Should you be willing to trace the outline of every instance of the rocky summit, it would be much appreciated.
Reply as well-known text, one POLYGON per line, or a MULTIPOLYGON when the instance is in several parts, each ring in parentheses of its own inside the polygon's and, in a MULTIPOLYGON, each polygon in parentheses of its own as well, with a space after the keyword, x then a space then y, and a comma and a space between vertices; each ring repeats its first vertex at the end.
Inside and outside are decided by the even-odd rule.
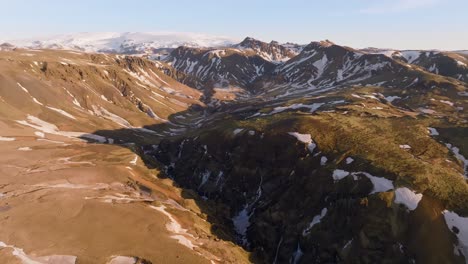
POLYGON ((262 41, 249 37, 240 42, 201 35, 166 35, 131 33, 88 36, 84 33, 37 41, 4 43, 0 45, 0 223, 0 263, 129 263, 435 263, 468 263, 468 53, 463 51, 356 49, 325 40, 301 44, 262 41))

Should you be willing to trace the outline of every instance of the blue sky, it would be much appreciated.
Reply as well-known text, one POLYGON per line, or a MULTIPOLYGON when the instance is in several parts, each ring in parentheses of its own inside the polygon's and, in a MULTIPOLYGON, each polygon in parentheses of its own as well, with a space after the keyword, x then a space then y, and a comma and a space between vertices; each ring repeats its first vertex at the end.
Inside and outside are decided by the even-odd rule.
POLYGON ((195 0, 135 0, 131 1, 115 0, 0 0, 0 39, 13 39, 64 33, 112 31, 118 32, 135 31, 158 31, 195 32, 234 37, 240 39, 246 36, 254 37, 265 41, 276 40, 283 42, 307 43, 314 40, 330 39, 336 43, 356 47, 373 47, 408 49, 422 48, 453 49, 468 49, 468 0, 309 0, 237 0, 233 1, 195 0))

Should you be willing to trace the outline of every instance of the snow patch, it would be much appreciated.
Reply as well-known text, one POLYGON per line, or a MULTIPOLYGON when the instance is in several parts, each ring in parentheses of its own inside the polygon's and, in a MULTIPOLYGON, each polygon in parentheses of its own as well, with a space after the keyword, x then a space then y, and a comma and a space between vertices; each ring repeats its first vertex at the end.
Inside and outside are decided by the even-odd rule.
POLYGON ((22 248, 19 248, 12 245, 8 245, 1 241, 0 242, 0 248, 9 248, 13 250, 12 255, 19 259, 23 264, 43 264, 50 263, 71 264, 75 264, 76 262, 77 257, 75 256, 61 255, 55 255, 39 257, 32 257, 26 254, 22 248))
POLYGON ((359 95, 353 93, 352 95, 351 93, 351 96, 359 99, 364 99, 364 97, 362 97, 359 95))
POLYGON ((436 112, 436 111, 431 109, 425 108, 419 108, 418 110, 422 112, 422 113, 429 114, 435 114, 436 112))
POLYGON ((114 122, 119 125, 123 127, 128 128, 132 127, 130 123, 125 119, 117 115, 112 113, 106 109, 100 106, 98 107, 94 105, 92 105, 93 111, 95 115, 99 116, 114 122))
POLYGON ((454 103, 450 101, 444 100, 439 100, 440 102, 446 104, 450 106, 454 106, 454 103))
POLYGON ((396 100, 398 99, 402 99, 400 98, 402 97, 394 95, 392 96, 386 96, 384 97, 387 102, 391 103, 396 100))
POLYGON ((17 138, 11 137, 6 137, 0 136, 0 141, 15 141, 16 139, 17 138))
POLYGON ((408 88, 418 83, 419 82, 419 78, 415 78, 412 82, 413 83, 411 83, 405 88, 408 88))
POLYGON ((187 237, 194 237, 186 231, 188 229, 184 229, 169 212, 167 212, 165 205, 161 205, 157 207, 155 206, 151 206, 149 207, 160 212, 167 216, 169 218, 170 222, 166 224, 166 229, 170 232, 174 233, 175 234, 170 237, 176 240, 177 240, 179 244, 183 245, 192 250, 196 247, 187 237))
POLYGON ((301 103, 297 104, 293 104, 289 106, 283 107, 275 107, 273 110, 270 114, 271 115, 275 114, 280 113, 287 110, 294 110, 304 108, 309 108, 309 110, 312 114, 314 112, 321 107, 325 103, 314 103, 310 105, 306 105, 301 103))
POLYGON ((99 97, 105 101, 110 102, 112 102, 108 99, 106 99, 108 98, 103 95, 102 95, 99 97))
POLYGON ((44 104, 39 101, 29 93, 29 90, 27 89, 18 82, 17 85, 31 97, 33 101, 34 102, 39 105, 43 106, 44 104))
POLYGON ((467 65, 463 62, 456 60, 458 66, 465 67, 467 67, 467 65))
POLYGON ((46 137, 45 136, 45 134, 44 133, 39 131, 35 131, 34 134, 39 137, 42 138, 46 137))
POLYGON ((130 164, 135 165, 137 165, 138 157, 138 155, 135 155, 134 159, 130 161, 130 164))
POLYGON ((323 73, 325 69, 328 65, 328 59, 326 55, 327 54, 324 54, 321 60, 315 61, 313 64, 313 66, 317 69, 317 73, 315 79, 317 79, 322 76, 323 73))
POLYGON ((309 134, 302 134, 295 132, 289 132, 288 134, 293 136, 299 141, 305 143, 311 143, 312 141, 311 135, 309 134))
MULTIPOLYGON (((66 132, 67 133, 76 133, 81 134, 78 137, 79 138, 84 138, 91 139, 97 141, 101 143, 109 142, 110 143, 112 142, 113 144, 113 139, 108 138, 94 134, 88 134, 84 133, 82 134, 79 132, 66 132)), ((66 133, 64 132, 62 132, 62 133, 66 133)))
POLYGON ((458 239, 458 249, 462 252, 466 259, 468 256, 468 217, 462 217, 455 213, 447 210, 446 209, 443 213, 445 220, 446 223, 450 230, 455 233, 458 239), (456 234, 454 231, 454 228, 458 229, 458 231, 456 234))
POLYGON ((49 109, 54 111, 58 113, 74 120, 76 120, 76 118, 74 116, 63 110, 49 106, 45 106, 49 109))
POLYGON ((462 162, 464 171, 464 177, 467 178, 468 178, 468 159, 466 158, 461 154, 460 153, 460 149, 457 147, 456 147, 449 143, 446 144, 446 145, 452 152, 456 158, 462 162))
POLYGON ((33 150, 29 147, 21 147, 16 150, 20 151, 31 151, 33 150))
POLYGON ((263 177, 261 176, 259 184, 257 190, 255 199, 250 203, 246 203, 242 210, 235 216, 232 219, 233 223, 236 233, 240 235, 242 244, 244 245, 248 245, 248 241, 246 236, 247 230, 250 225, 250 218, 253 214, 255 210, 254 205, 261 197, 262 195, 262 191, 263 177))
POLYGON ((334 180, 334 181, 338 181, 350 175, 350 172, 345 171, 340 169, 336 169, 335 171, 334 169, 332 176, 334 180))
POLYGON ((201 177, 201 181, 199 186, 197 187, 200 188, 205 185, 208 181, 211 175, 211 172, 210 171, 206 171, 202 173, 201 177))
POLYGON ((242 236, 244 244, 246 241, 246 236, 247 230, 250 225, 250 216, 251 216, 248 211, 248 205, 246 205, 232 220, 236 233, 242 236))
MULTIPOLYGON (((47 188, 54 189, 81 189, 100 190, 108 188, 109 188, 109 185, 104 183, 97 183, 92 185, 76 184, 75 184, 67 182, 66 183, 48 184, 42 184, 32 185, 35 187, 47 188)), ((70 162, 71 164, 76 163, 80 164, 82 162, 70 162)), ((66 164, 70 164, 68 163, 63 163, 66 164)), ((83 162, 86 163, 88 162, 83 162)))
POLYGON ((236 135, 243 131, 245 129, 239 128, 238 128, 234 130, 233 133, 235 135, 236 135))
POLYGON ((295 137, 297 140, 303 143, 307 144, 307 146, 310 152, 312 153, 316 147, 316 145, 313 141, 310 134, 302 134, 295 132, 289 132, 288 134, 295 137))
POLYGON ((350 173, 350 172, 338 169, 337 169, 333 172, 332 176, 335 182, 343 179, 350 175, 353 176, 354 180, 359 180, 358 175, 362 174, 363 175, 367 177, 371 182, 373 185, 373 190, 369 193, 372 194, 376 193, 385 192, 394 189, 394 186, 392 181, 387 179, 383 177, 379 177, 371 175, 370 173, 364 172, 354 172, 350 173))
POLYGON ((42 132, 51 134, 58 135, 70 138, 87 138, 95 140, 103 143, 107 141, 105 137, 93 134, 89 134, 81 132, 76 132, 60 131, 56 125, 49 123, 31 115, 27 115, 27 120, 17 120, 16 122, 25 126, 31 127, 42 132))
POLYGON ((308 227, 303 230, 302 235, 305 236, 309 234, 311 229, 317 224, 319 224, 324 217, 325 217, 327 212, 327 208, 323 208, 320 214, 313 217, 312 221, 309 223, 308 227))
POLYGON ((23 86, 18 82, 17 85, 25 92, 29 94, 29 91, 23 86))
POLYGON ((349 240, 343 247, 343 249, 346 249, 352 244, 353 240, 354 239, 349 240))
POLYGON ((365 172, 358 172, 364 174, 372 183, 373 185, 373 189, 371 193, 370 194, 385 192, 394 189, 394 186, 392 181, 382 177, 377 177, 365 172))
POLYGON ((48 142, 56 144, 61 144, 65 146, 67 146, 70 144, 65 144, 65 142, 60 141, 48 140, 50 139, 39 138, 41 139, 37 139, 37 141, 41 141, 48 142))
POLYGON ((322 156, 320 162, 320 163, 322 166, 326 165, 326 164, 328 160, 326 156, 322 156))
MULTIPOLYGON (((99 197, 85 197, 85 200, 95 199, 102 200, 102 202, 107 203, 113 204, 116 203, 126 204, 136 202, 153 202, 154 200, 155 199, 140 197, 141 196, 134 197, 127 195, 119 193, 115 194, 117 195, 106 195, 99 197)), ((94 189, 99 189, 106 188, 108 187, 100 187, 98 184, 94 189)), ((82 189, 79 187, 71 187, 71 189, 82 189)), ((63 187, 58 187, 61 188, 65 188, 63 187)), ((82 187, 85 188, 89 188, 87 187, 82 187)))
POLYGON ((291 258, 291 259, 290 263, 293 264, 298 264, 300 260, 304 254, 301 248, 299 242, 297 246, 297 247, 291 258))
POLYGON ((432 136, 438 136, 439 134, 439 132, 434 128, 429 127, 428 130, 429 130, 429 134, 432 136))
POLYGON ((416 209, 423 196, 422 194, 417 194, 411 190, 405 187, 403 187, 395 190, 395 201, 393 201, 397 204, 402 204, 406 206, 410 211, 412 211, 416 209))
POLYGON ((134 264, 136 263, 136 259, 134 257, 122 256, 115 256, 106 264, 134 264))
POLYGON ((422 52, 420 51, 412 51, 408 50, 410 51, 402 51, 400 52, 403 58, 404 57, 406 59, 409 64, 411 64, 417 60, 421 55, 422 52))

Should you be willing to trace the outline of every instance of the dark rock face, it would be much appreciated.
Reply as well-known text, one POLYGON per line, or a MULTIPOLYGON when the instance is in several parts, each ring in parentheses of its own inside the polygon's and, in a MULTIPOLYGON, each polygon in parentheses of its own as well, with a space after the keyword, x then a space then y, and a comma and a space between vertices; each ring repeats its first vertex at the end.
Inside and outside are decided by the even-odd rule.
POLYGON ((206 89, 215 87, 222 88, 226 88, 231 86, 244 88, 249 92, 250 85, 260 76, 273 70, 274 64, 265 60, 254 53, 248 53, 235 49, 228 48, 226 49, 203 49, 183 47, 179 47, 172 52, 166 60, 176 69, 197 80, 196 88, 201 89, 206 89))
MULTIPOLYGON (((257 257, 267 263, 412 263, 416 259, 421 260, 420 253, 425 250, 424 246, 414 246, 415 240, 408 235, 422 223, 428 225, 427 215, 417 218, 420 224, 415 223, 414 216, 401 206, 392 204, 393 191, 371 194, 373 185, 364 173, 357 173, 338 182, 333 180, 331 167, 321 165, 320 149, 310 153, 306 146, 289 135, 244 130, 235 135, 228 135, 215 131, 196 137, 173 141, 166 140, 161 142, 156 149, 149 147, 145 151, 166 166, 168 175, 184 188, 192 189, 207 199, 216 202, 220 207, 228 209, 218 211, 218 216, 237 233, 238 242, 253 251, 257 257)), ((356 162, 346 165, 343 160, 342 165, 352 171, 363 167, 372 168, 368 164, 356 162)), ((453 263, 461 260, 451 256, 453 263)), ((331 160, 339 157, 327 156, 331 160)))
POLYGON ((263 42, 249 37, 246 37, 240 44, 233 46, 242 49, 248 49, 253 50, 256 54, 260 56, 267 61, 279 63, 286 61, 294 57, 298 54, 300 47, 294 45, 290 47, 287 45, 284 46, 275 41, 271 41, 270 43, 263 42))

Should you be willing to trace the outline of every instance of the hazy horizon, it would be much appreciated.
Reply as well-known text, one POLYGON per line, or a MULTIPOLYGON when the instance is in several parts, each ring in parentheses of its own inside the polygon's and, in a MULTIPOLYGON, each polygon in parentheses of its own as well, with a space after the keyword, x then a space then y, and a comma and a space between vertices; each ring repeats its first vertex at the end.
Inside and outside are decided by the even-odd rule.
POLYGON ((162 1, 134 1, 130 4, 122 0, 113 1, 107 0, 96 2, 88 0, 75 2, 52 0, 42 3, 31 1, 18 1, 12 2, 0 0, 4 7, 0 21, 4 25, 0 30, 0 40, 9 40, 24 39, 81 32, 192 32, 218 36, 224 36, 239 40, 248 36, 268 42, 272 40, 304 44, 314 41, 328 39, 338 44, 358 48, 372 47, 398 49, 425 49, 458 50, 468 49, 468 22, 463 11, 468 10, 468 2, 461 0, 384 0, 380 1, 364 0, 339 1, 331 0, 326 3, 313 1, 293 0, 287 3, 280 1, 248 1, 242 0, 227 3, 210 0, 193 2, 184 0, 173 3, 162 1))

